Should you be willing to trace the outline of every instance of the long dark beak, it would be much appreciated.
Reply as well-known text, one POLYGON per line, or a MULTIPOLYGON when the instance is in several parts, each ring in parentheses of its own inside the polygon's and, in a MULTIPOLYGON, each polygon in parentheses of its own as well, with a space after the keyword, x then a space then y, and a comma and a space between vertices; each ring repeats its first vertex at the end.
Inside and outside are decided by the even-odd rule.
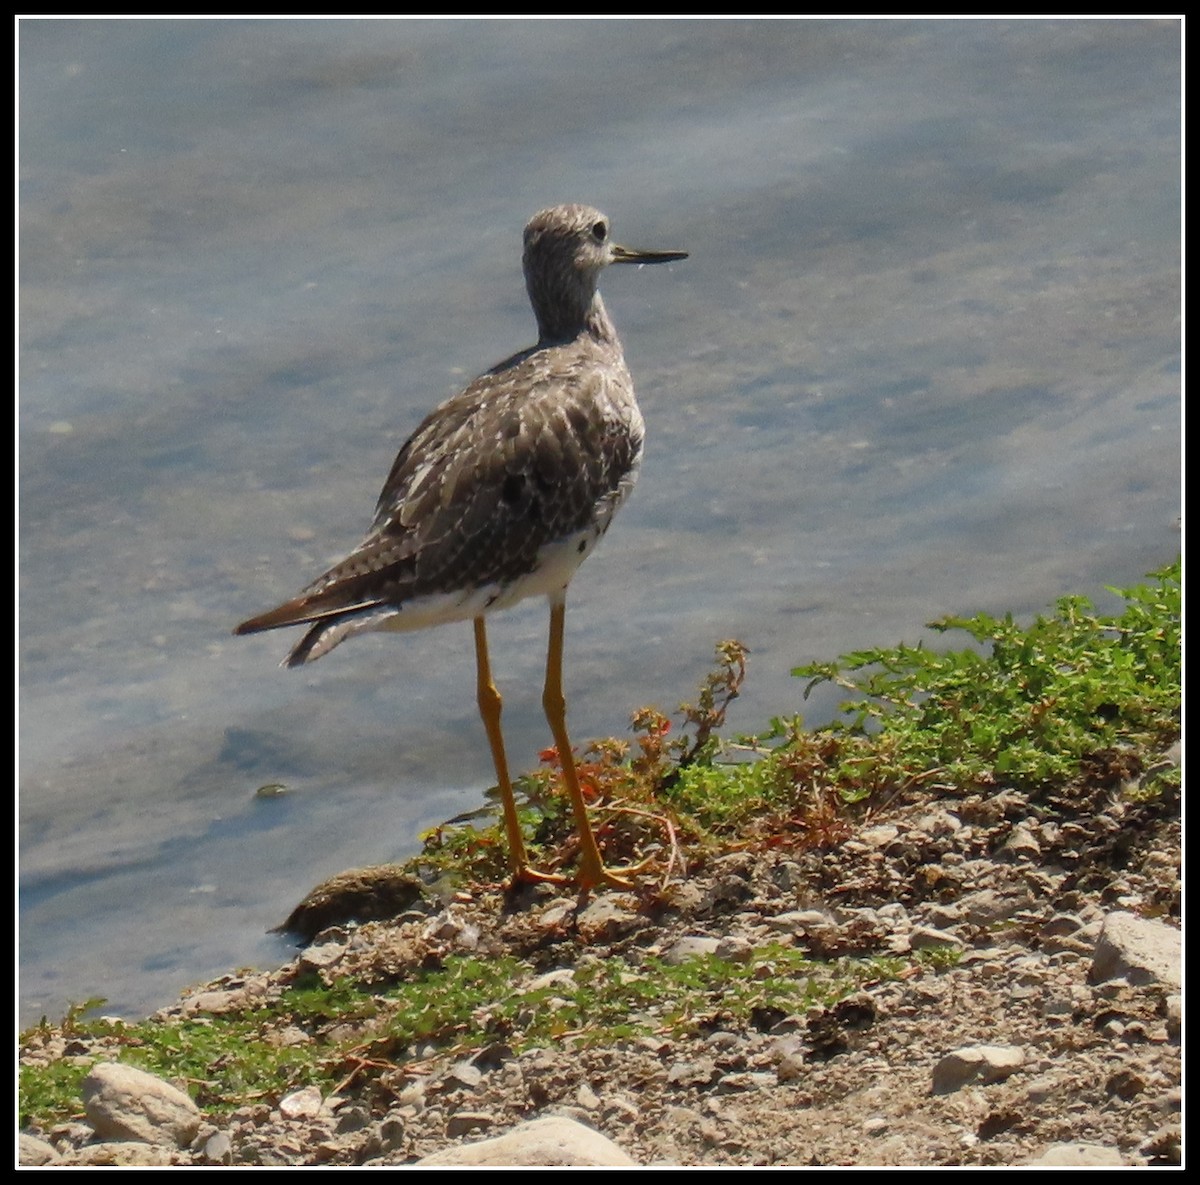
POLYGON ((612 263, 648 264, 670 262, 688 258, 689 253, 682 251, 647 251, 628 248, 614 244, 612 248, 612 263))

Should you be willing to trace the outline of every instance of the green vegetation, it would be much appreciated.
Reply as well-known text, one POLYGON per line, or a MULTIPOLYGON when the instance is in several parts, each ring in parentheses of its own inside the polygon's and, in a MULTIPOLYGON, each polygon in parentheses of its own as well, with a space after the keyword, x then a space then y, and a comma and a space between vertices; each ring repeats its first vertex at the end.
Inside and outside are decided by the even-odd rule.
POLYGON ((1095 755, 1120 747, 1153 752, 1179 736, 1181 699, 1181 586, 1179 564, 1155 574, 1156 584, 1114 591, 1127 603, 1121 615, 1101 618, 1083 596, 1061 598, 1055 616, 1038 618, 1028 628, 983 614, 968 619, 953 617, 929 624, 938 631, 963 630, 982 647, 936 653, 919 646, 866 651, 846 656, 840 663, 814 664, 792 672, 816 684, 828 680, 857 693, 834 728, 842 736, 871 738, 871 760, 842 760, 834 774, 838 785, 858 796, 878 786, 935 776, 942 786, 961 791, 1003 780, 1026 788, 1068 781, 1095 755), (852 679, 845 672, 866 672, 852 679))
MULTIPOLYGON (((767 734, 718 745, 717 734, 745 676, 746 647, 725 641, 695 703, 681 705, 682 727, 676 735, 667 716, 650 707, 632 715, 633 742, 612 738, 590 744, 578 764, 606 850, 616 862, 634 862, 648 854, 782 840, 793 846, 828 847, 844 839, 855 810, 879 809, 918 791, 953 796, 990 792, 999 787, 1066 792, 1080 778, 1130 784, 1181 732, 1181 570, 1178 561, 1132 589, 1111 589, 1125 604, 1120 614, 1102 617, 1083 596, 1062 598, 1053 613, 1026 626, 984 614, 929 623, 937 632, 964 631, 971 643, 962 649, 939 651, 920 645, 867 650, 793 670, 811 688, 828 681, 851 693, 834 722, 809 730, 799 716, 774 719, 767 734)), ((526 835, 543 868, 570 860, 571 821, 556 787, 557 754, 547 749, 542 768, 520 781, 526 835)), ((499 880, 504 874, 503 840, 499 828, 444 828, 428 835, 423 862, 448 874, 467 866, 499 880)), ((1152 795, 1179 781, 1177 767, 1142 784, 1138 792, 1152 795)))
MULTIPOLYGON (((134 1023, 70 1020, 70 1035, 90 1056, 67 1056, 43 1065, 23 1065, 20 1077, 20 1123, 49 1126, 79 1112, 81 1082, 93 1060, 120 1060, 165 1077, 185 1079, 197 1103, 216 1112, 261 1099, 272 1101, 301 1086, 317 1083, 325 1093, 351 1085, 391 1089, 380 1082, 386 1072, 413 1067, 432 1052, 466 1057, 500 1041, 517 1052, 570 1040, 580 1047, 610 1044, 646 1035, 669 1036, 696 1030, 717 1019, 723 1024, 771 1023, 783 1016, 833 1003, 862 986, 911 972, 914 967, 944 965, 946 953, 816 961, 787 945, 762 946, 744 963, 704 955, 673 966, 652 958, 637 966, 623 961, 582 958, 572 974, 539 986, 534 966, 521 958, 454 956, 381 990, 371 991, 342 980, 327 988, 312 976, 285 988, 276 1002, 234 1013, 134 1023), (312 1040, 290 1045, 272 1041, 269 1034, 297 1028, 312 1040)), ((45 1024, 23 1036, 26 1046, 56 1034, 45 1024)))
MULTIPOLYGON (((738 844, 830 848, 847 836, 855 813, 870 805, 877 810, 915 792, 961 797, 1008 786, 1066 797, 1089 779, 1151 798, 1179 785, 1178 768, 1142 777, 1180 730, 1181 571, 1178 562, 1136 588, 1115 591, 1125 606, 1116 616, 1100 616, 1082 596, 1059 600, 1054 614, 1024 626, 983 615, 934 623, 934 629, 966 631, 970 646, 945 652, 910 646, 865 651, 794 671, 811 686, 830 681, 850 693, 835 722, 809 731, 798 717, 775 720, 768 735, 720 745, 718 733, 745 677, 746 648, 724 642, 695 702, 681 706, 681 728, 651 707, 633 714, 633 738, 596 741, 581 754, 580 771, 606 852, 615 863, 651 856, 665 874, 686 849, 691 859, 738 844)), ((95 1057, 115 1058, 188 1082, 198 1102, 215 1109, 278 1096, 307 1083, 387 1089, 388 1076, 435 1052, 470 1054, 498 1041, 518 1051, 560 1040, 590 1044, 697 1030, 717 1016, 743 1025, 832 1003, 866 983, 945 965, 948 954, 821 961, 783 944, 758 949, 746 963, 703 957, 673 967, 648 958, 578 959, 572 977, 539 988, 534 964, 518 957, 435 959, 383 985, 297 980, 272 1001, 237 1012, 130 1024, 82 1019, 83 1005, 56 1027, 45 1023, 22 1037, 28 1058, 20 1077, 20 1122, 48 1125, 78 1112, 80 1080, 95 1057), (307 1038, 291 1045, 270 1037, 291 1027, 307 1038), (42 1047, 59 1049, 57 1059, 37 1065, 42 1047)), ((427 883, 441 877, 477 885, 504 879, 504 848, 499 826, 454 823, 432 831, 410 869, 427 883)), ((568 866, 572 855, 570 821, 556 789, 557 753, 547 750, 540 769, 522 779, 522 818, 539 867, 568 866)))

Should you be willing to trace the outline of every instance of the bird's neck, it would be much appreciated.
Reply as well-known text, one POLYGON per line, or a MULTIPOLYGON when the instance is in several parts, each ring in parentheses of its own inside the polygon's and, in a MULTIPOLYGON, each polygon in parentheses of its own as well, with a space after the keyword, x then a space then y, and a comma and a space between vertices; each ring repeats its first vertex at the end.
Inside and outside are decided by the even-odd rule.
POLYGON ((584 330, 598 342, 615 345, 619 344, 616 332, 599 293, 595 293, 584 321, 584 330))
POLYGON ((535 308, 539 332, 539 346, 551 345, 575 340, 582 334, 586 334, 597 342, 608 345, 619 345, 616 332, 599 293, 594 291, 587 306, 572 305, 570 301, 548 301, 540 304, 535 308))

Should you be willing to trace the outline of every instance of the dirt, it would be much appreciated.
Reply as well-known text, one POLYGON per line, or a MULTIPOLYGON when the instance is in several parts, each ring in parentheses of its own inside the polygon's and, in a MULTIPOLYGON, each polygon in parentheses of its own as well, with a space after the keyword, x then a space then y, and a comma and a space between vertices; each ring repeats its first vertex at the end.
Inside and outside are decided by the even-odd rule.
MULTIPOLYGON (((269 997, 304 972, 384 983, 454 951, 521 955, 541 974, 568 975, 587 960, 621 960, 635 973, 651 955, 676 956, 682 940, 715 940, 732 960, 767 940, 788 942, 824 959, 943 947, 955 956, 912 967, 900 978, 869 982, 838 1003, 799 1014, 732 1019, 716 998, 688 1035, 642 1037, 585 1049, 568 1034, 556 1047, 515 1054, 500 1031, 482 1054, 447 1056, 430 1049, 352 1069, 335 1098, 303 1094, 251 1103, 205 1127, 191 1149, 171 1154, 174 1164, 404 1164, 451 1145, 497 1135, 533 1117, 566 1114, 602 1132, 642 1165, 1019 1165, 1066 1144, 1075 1164, 1173 1165, 1181 1163, 1181 1009, 1178 984, 1094 978, 1093 960, 1101 927, 1113 913, 1135 914, 1178 928, 1181 908, 1178 794, 1134 803, 1123 786, 1101 779, 1053 799, 1005 791, 964 801, 925 799, 867 818, 826 850, 765 849, 728 852, 668 884, 629 894, 603 892, 582 903, 547 886, 512 897, 484 889, 437 903, 392 896, 400 917, 326 927, 290 966, 259 976, 228 976, 167 1012, 215 1013, 269 997)), ((88 1135, 76 1127, 47 1134, 67 1154, 88 1135)), ((266 1039, 304 1044, 323 1036, 296 1029, 266 1039)))

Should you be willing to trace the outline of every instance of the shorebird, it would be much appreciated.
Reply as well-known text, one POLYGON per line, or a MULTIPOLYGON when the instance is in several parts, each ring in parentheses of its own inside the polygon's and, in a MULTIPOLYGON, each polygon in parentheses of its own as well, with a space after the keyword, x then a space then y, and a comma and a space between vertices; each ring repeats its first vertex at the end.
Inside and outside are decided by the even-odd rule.
POLYGON ((465 620, 473 622, 477 674, 477 700, 498 778, 512 879, 628 888, 633 870, 606 868, 591 827, 567 731, 562 675, 566 592, 570 581, 633 488, 642 457, 644 425, 617 335, 597 288, 600 273, 610 264, 649 264, 685 259, 687 252, 633 250, 613 243, 606 215, 585 205, 563 205, 540 211, 525 226, 523 265, 526 286, 538 327, 538 343, 491 368, 427 416, 400 450, 378 500, 371 528, 358 547, 288 602, 240 624, 237 635, 303 624, 310 627, 282 663, 289 668, 316 660, 351 635, 370 630, 405 631, 465 620), (518 818, 500 723, 502 703, 491 674, 485 615, 537 594, 548 598, 551 618, 542 705, 552 732, 580 840, 579 861, 573 878, 537 871, 530 865, 518 818))

